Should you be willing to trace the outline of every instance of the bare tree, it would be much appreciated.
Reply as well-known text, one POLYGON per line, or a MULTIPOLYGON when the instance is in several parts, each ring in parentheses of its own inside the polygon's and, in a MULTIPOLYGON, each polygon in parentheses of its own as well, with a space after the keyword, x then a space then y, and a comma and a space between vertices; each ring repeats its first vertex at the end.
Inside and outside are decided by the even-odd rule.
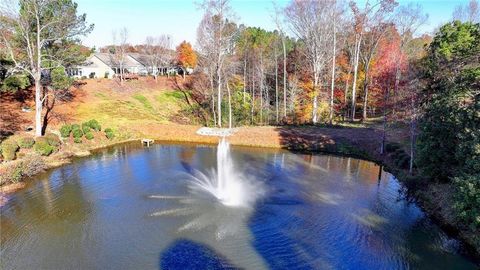
POLYGON ((280 18, 280 17, 282 13, 280 8, 273 1, 274 11, 274 15, 273 17, 275 24, 280 36, 282 47, 283 72, 282 76, 283 82, 283 117, 286 121, 287 111, 287 76, 288 78, 287 71, 287 56, 286 39, 286 35, 284 29, 284 27, 280 18))
POLYGON ((147 55, 147 59, 150 70, 149 71, 154 77, 157 83, 157 78, 160 72, 160 68, 167 66, 172 61, 171 44, 171 40, 170 36, 164 34, 157 37, 152 37, 150 36, 146 38, 145 45, 142 50, 145 55, 147 55))
POLYGON ((57 42, 64 40, 73 40, 92 31, 94 25, 86 25, 86 14, 77 15, 77 7, 75 3, 68 1, 63 2, 52 0, 23 0, 18 2, 14 1, 3 0, 0 6, 0 34, 2 45, 6 48, 11 59, 14 63, 16 68, 25 72, 33 78, 35 86, 35 136, 42 136, 42 114, 43 106, 46 96, 42 95, 42 87, 41 83, 42 75, 49 69, 62 66, 62 60, 45 52, 45 49, 57 42), (49 68, 45 67, 45 62, 49 62, 49 68))
POLYGON ((232 46, 236 32, 232 20, 234 16, 229 5, 229 0, 205 0, 201 6, 204 10, 204 15, 197 31, 197 44, 201 52, 204 56, 209 57, 211 61, 206 62, 210 67, 203 67, 214 71, 214 79, 213 81, 217 89, 217 106, 218 126, 222 127, 222 87, 224 78, 222 77, 225 60, 232 51, 232 46))
POLYGON ((341 22, 343 13, 343 1, 333 0, 333 7, 330 14, 331 19, 332 35, 332 43, 331 45, 332 49, 331 56, 332 60, 331 79, 331 84, 329 102, 329 123, 332 124, 334 115, 334 96, 335 82, 336 60, 338 43, 337 38, 337 34, 339 26, 341 26, 341 22))
POLYGON ((327 58, 327 50, 331 37, 332 30, 329 23, 329 14, 334 2, 326 0, 315 0, 309 1, 293 0, 284 11, 291 29, 293 33, 305 43, 306 51, 306 56, 310 65, 310 71, 312 75, 313 83, 313 104, 312 121, 315 125, 318 121, 318 103, 320 79, 323 71, 324 71, 327 58))
POLYGON ((128 56, 127 53, 128 45, 127 41, 128 37, 128 31, 126 27, 121 28, 117 38, 117 32, 115 31, 112 32, 113 41, 113 45, 110 49, 110 58, 111 62, 115 65, 116 72, 119 76, 120 84, 123 85, 125 77, 126 64, 128 56))
POLYGON ((470 0, 470 2, 465 6, 460 5, 456 6, 452 14, 452 19, 454 20, 465 21, 469 21, 473 23, 477 23, 480 22, 480 6, 478 0, 470 0))

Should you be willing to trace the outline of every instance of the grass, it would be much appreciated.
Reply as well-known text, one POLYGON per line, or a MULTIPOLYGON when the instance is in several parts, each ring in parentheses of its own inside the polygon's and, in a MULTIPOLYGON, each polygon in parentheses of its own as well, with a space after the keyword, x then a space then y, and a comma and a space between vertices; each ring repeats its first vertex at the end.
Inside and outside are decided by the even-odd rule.
POLYGON ((131 91, 123 91, 104 84, 99 85, 93 85, 84 88, 85 96, 81 97, 81 102, 76 103, 72 112, 73 119, 69 120, 71 122, 82 122, 91 119, 97 119, 102 126, 106 126, 114 128, 119 131, 120 136, 126 138, 137 135, 145 132, 138 127, 147 127, 157 124, 169 124, 174 117, 182 114, 187 106, 183 93, 177 90, 166 90, 160 86, 143 84, 135 85, 131 91))
POLYGON ((140 102, 145 108, 149 110, 153 110, 153 108, 149 100, 143 95, 139 94, 135 94, 134 96, 133 94, 133 98, 140 102))

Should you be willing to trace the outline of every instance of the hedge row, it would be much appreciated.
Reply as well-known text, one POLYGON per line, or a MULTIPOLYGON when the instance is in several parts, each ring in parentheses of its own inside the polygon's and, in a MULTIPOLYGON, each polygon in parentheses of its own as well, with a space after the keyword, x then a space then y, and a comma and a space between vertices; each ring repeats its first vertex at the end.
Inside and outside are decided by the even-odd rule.
MULTIPOLYGON (((92 130, 98 132, 102 130, 101 126, 97 120, 93 119, 78 125, 80 124, 71 124, 73 125, 68 124, 61 126, 60 132, 62 137, 67 138, 72 134, 74 143, 82 143, 82 137, 84 137, 88 140, 94 139, 94 134, 93 136, 92 130)), ((104 130, 105 135, 108 139, 112 139, 114 136, 113 130, 110 127, 104 130)))

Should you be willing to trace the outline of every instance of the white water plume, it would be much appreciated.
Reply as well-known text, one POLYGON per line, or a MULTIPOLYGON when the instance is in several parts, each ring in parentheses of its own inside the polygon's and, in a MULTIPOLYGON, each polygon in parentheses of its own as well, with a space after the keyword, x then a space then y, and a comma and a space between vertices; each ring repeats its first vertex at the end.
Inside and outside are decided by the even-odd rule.
POLYGON ((252 205, 258 197, 264 193, 260 182, 256 182, 247 178, 243 172, 235 168, 230 151, 230 146, 224 136, 219 143, 217 150, 217 169, 207 175, 201 172, 197 172, 193 177, 193 181, 190 187, 195 191, 205 191, 217 198, 223 205, 234 207, 247 207, 252 205))

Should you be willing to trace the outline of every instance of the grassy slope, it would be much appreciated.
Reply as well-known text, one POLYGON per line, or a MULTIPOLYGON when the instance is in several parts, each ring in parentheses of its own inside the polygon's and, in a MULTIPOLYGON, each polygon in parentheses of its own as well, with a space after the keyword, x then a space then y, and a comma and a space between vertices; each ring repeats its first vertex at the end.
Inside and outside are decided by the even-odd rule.
POLYGON ((86 84, 79 89, 75 90, 76 96, 73 101, 61 105, 56 108, 56 113, 60 116, 54 124, 57 126, 65 122, 80 122, 92 119, 96 119, 105 127, 111 127, 117 130, 120 135, 125 138, 140 135, 139 133, 147 133, 150 126, 161 124, 169 124, 174 116, 180 115, 182 110, 188 107, 181 92, 176 90, 167 89, 165 83, 160 82, 156 84, 143 80, 139 81, 127 82, 123 89, 111 81, 103 80, 99 81, 93 80, 87 80, 86 84))

